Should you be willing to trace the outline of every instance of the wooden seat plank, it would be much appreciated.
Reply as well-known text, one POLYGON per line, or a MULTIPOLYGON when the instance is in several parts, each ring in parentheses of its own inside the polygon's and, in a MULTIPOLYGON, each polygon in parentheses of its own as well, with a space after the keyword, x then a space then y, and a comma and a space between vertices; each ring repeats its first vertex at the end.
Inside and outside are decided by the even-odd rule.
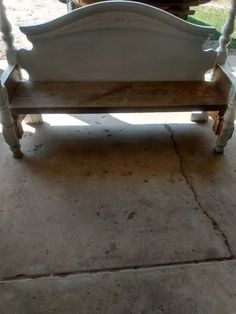
POLYGON ((216 83, 206 82, 197 82, 194 81, 190 82, 36 82, 32 84, 25 82, 20 83, 10 104, 10 108, 13 113, 61 112, 97 112, 158 111, 209 110, 219 110, 227 105, 227 100, 224 94, 221 92, 216 83))

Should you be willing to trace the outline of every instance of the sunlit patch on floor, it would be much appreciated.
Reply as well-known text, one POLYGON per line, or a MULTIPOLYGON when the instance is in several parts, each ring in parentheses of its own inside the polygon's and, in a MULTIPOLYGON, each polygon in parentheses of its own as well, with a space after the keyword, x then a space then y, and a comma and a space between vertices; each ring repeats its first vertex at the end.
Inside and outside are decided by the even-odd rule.
MULTIPOLYGON (((194 124, 196 123, 191 121, 191 112, 184 112, 176 113, 125 113, 109 114, 114 118, 122 122, 132 125, 139 125, 160 124, 194 124)), ((85 122, 73 115, 65 114, 42 114, 43 121, 51 126, 88 126, 89 124, 85 122)), ((36 130, 33 124, 31 125, 26 123, 22 120, 22 126, 24 131, 34 134, 36 130)), ((0 133, 2 133, 2 126, 0 123, 0 133)), ((235 122, 236 125, 236 119, 235 122)))
POLYGON ((174 113, 127 113, 111 114, 111 116, 119 120, 128 124, 134 125, 147 124, 160 124, 169 123, 180 124, 182 123, 187 124, 191 124, 195 123, 191 121, 191 113, 187 112, 176 113, 172 112, 174 113))
POLYGON ((79 119, 78 118, 68 114, 43 114, 42 117, 44 122, 48 123, 51 126, 85 126, 89 125, 89 124, 79 119))

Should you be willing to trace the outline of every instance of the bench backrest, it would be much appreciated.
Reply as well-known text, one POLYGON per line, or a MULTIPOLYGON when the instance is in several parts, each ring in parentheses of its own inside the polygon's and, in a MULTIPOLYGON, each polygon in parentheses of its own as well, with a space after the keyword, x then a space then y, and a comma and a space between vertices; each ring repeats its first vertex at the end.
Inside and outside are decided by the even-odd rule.
POLYGON ((23 68, 27 70, 33 80, 74 81, 173 81, 203 80, 205 72, 213 67, 216 55, 213 50, 203 51, 202 46, 209 36, 216 29, 209 27, 195 26, 159 9, 144 4, 126 1, 106 1, 78 9, 50 22, 38 25, 19 28, 33 44, 33 49, 29 51, 20 49, 17 53, 17 63, 23 68))

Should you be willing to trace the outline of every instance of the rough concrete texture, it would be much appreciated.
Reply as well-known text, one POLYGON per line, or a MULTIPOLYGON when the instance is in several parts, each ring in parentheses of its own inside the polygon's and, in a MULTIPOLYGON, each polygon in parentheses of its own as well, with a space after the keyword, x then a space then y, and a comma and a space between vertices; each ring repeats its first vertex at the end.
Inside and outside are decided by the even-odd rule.
POLYGON ((236 254, 235 236, 236 208, 235 186, 236 180, 236 164, 235 135, 226 148, 224 155, 216 155, 212 153, 215 137, 211 130, 211 123, 200 125, 189 122, 189 115, 133 115, 71 115, 64 118, 44 116, 45 124, 31 128, 36 133, 25 132, 22 142, 22 149, 26 156, 21 160, 13 160, 1 136, 0 175, 0 253, 0 276, 1 280, 0 299, 0 313, 179 313, 211 313, 230 314, 236 312, 236 275, 234 258, 236 254), (178 118, 182 124, 173 123, 178 118))
MULTIPOLYGON (((36 133, 25 132, 22 142, 22 149, 26 156, 21 160, 14 160, 0 135, 0 314, 95 314, 166 314, 236 314, 236 241, 236 194, 235 190, 236 176, 236 135, 229 143, 223 156, 212 154, 215 138, 211 130, 211 122, 205 125, 189 124, 189 115, 136 114, 132 115, 85 115, 56 117, 44 116, 45 123, 29 130, 36 133)), ((30 47, 26 39, 17 29, 17 24, 34 23, 49 20, 66 12, 66 7, 57 0, 30 0, 12 1, 4 0, 12 26, 16 47, 30 47)), ((0 57, 4 56, 4 45, 0 39, 0 57)), ((232 55, 230 62, 236 72, 235 59, 232 55)))
POLYGON ((39 314, 50 313, 62 314, 67 313, 123 313, 136 314, 209 313, 219 314, 226 313, 235 313, 236 303, 236 277, 231 276, 236 272, 235 263, 221 263, 158 268, 115 272, 109 272, 76 276, 71 276, 64 278, 49 278, 33 280, 26 280, 3 283, 0 288, 3 292, 2 314, 15 313, 23 314, 28 313, 35 313, 39 314))

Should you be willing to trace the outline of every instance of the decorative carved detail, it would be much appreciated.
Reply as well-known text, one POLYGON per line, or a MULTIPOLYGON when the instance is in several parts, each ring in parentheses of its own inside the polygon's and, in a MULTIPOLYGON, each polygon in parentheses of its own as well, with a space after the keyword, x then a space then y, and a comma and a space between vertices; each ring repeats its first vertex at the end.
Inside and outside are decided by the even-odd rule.
POLYGON ((231 7, 228 18, 222 29, 222 34, 219 40, 219 46, 217 50, 217 64, 224 64, 226 60, 228 53, 228 47, 230 43, 231 38, 230 37, 234 30, 234 22, 236 14, 236 0, 232 0, 231 7))
POLYGON ((126 19, 125 19, 121 17, 116 17, 114 20, 115 23, 121 24, 125 24, 126 23, 126 19))
POLYGON ((6 15, 6 9, 3 3, 3 0, 0 0, 0 30, 2 33, 2 38, 6 45, 6 51, 7 59, 9 64, 15 64, 15 54, 16 50, 14 46, 14 38, 12 34, 12 28, 10 23, 6 15))

